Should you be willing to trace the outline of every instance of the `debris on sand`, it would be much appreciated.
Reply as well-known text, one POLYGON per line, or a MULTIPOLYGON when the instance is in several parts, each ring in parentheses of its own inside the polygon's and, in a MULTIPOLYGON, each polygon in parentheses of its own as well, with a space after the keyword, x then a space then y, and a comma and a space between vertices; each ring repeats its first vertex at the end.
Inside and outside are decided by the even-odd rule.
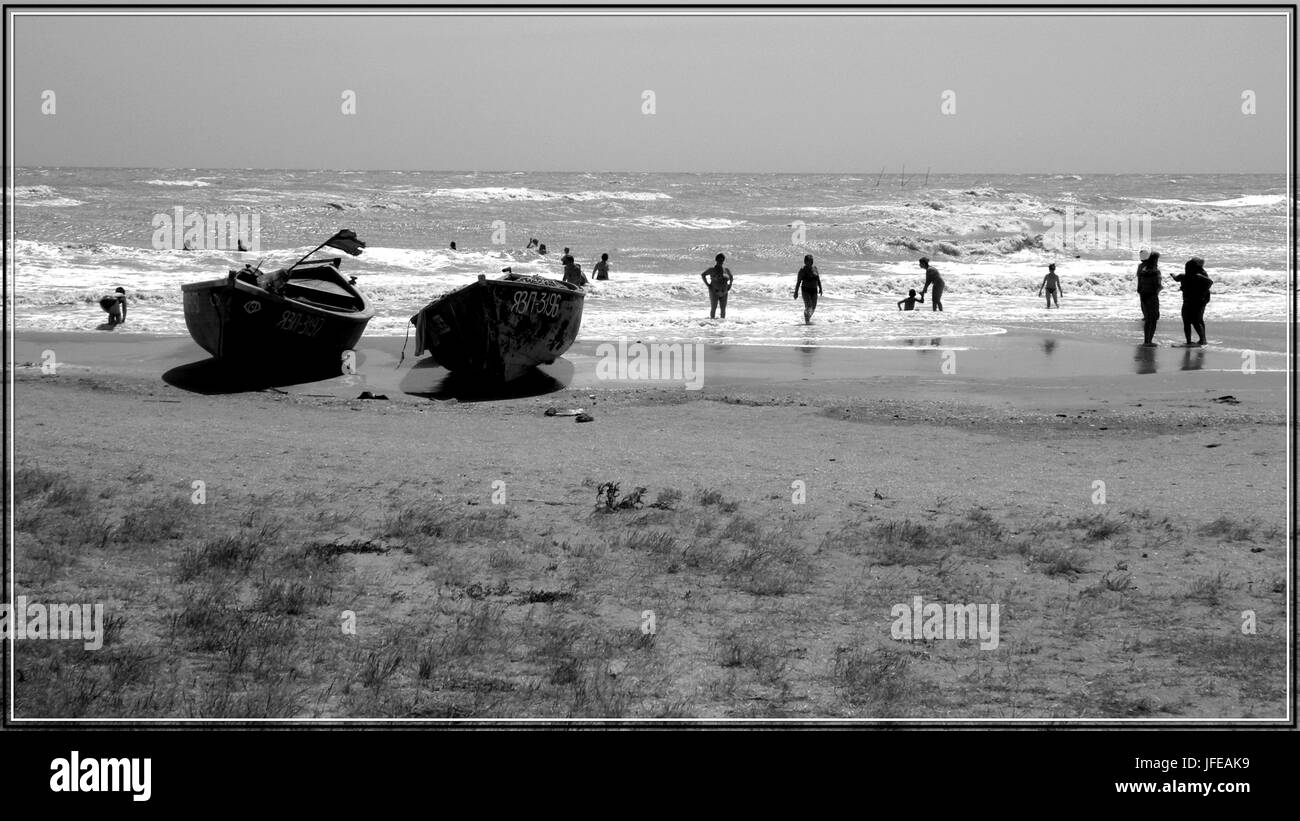
POLYGON ((585 410, 581 408, 565 409, 551 407, 546 410, 544 415, 549 417, 558 416, 564 417, 573 416, 580 416, 585 414, 585 410))

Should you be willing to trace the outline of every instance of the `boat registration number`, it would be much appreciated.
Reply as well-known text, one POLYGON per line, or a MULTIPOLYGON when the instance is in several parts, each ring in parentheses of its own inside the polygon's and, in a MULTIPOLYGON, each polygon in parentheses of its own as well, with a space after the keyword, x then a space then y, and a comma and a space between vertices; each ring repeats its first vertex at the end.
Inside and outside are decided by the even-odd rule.
POLYGON ((558 316, 560 309, 560 300, 561 294, 522 290, 514 292, 512 308, 513 312, 520 314, 537 314, 553 318, 558 316))
POLYGON ((296 333, 304 336, 313 337, 318 333, 324 322, 323 318, 297 312, 285 310, 276 326, 280 330, 290 333, 296 333))

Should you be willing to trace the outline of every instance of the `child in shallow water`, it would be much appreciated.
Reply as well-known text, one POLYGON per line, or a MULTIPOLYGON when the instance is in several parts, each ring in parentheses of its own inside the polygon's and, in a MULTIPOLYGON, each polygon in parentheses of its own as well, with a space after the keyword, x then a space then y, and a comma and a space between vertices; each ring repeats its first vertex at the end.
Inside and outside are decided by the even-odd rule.
POLYGON ((907 298, 900 300, 897 304, 900 311, 904 310, 911 311, 915 309, 915 305, 919 302, 924 303, 924 297, 918 297, 915 289, 909 289, 909 294, 907 298))

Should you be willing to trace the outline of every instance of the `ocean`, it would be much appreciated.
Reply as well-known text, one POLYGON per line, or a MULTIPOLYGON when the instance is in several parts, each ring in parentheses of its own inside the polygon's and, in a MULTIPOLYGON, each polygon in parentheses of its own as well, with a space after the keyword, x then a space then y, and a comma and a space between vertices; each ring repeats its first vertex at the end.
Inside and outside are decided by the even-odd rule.
MULTIPOLYGON (((589 287, 580 339, 684 340, 718 344, 889 347, 905 339, 1001 334, 1010 324, 1101 334, 1140 316, 1133 275, 1139 246, 1159 249, 1165 274, 1180 273, 1187 258, 1200 255, 1216 284, 1206 321, 1286 322, 1290 298, 1287 178, 1282 175, 911 175, 690 174, 52 168, 19 168, 13 179, 13 326, 19 330, 91 330, 105 321, 97 299, 119 285, 130 295, 129 332, 185 335, 180 284, 223 276, 228 269, 264 258, 263 267, 287 265, 342 227, 353 229, 368 246, 361 257, 345 257, 343 268, 376 303, 368 335, 403 335, 411 315, 429 301, 482 275, 499 275, 502 268, 559 278, 561 249, 568 245, 587 276, 602 252, 610 255, 611 279, 589 287), (175 250, 173 233, 160 228, 180 215, 224 216, 257 226, 258 253, 238 252, 227 237, 204 237, 199 251, 175 250), (927 254, 946 280, 943 311, 899 312, 895 303, 922 285, 921 256, 927 254), (699 275, 721 251, 735 277, 726 321, 708 319, 708 296, 699 275), (812 325, 805 327, 793 287, 804 254, 814 255, 825 289, 812 325), (1062 284, 1061 310, 1047 311, 1036 293, 1049 262, 1057 262, 1062 284), (525 249, 531 237, 549 246, 547 257, 525 249)), ((1166 283, 1164 331, 1178 325, 1176 284, 1166 283)))

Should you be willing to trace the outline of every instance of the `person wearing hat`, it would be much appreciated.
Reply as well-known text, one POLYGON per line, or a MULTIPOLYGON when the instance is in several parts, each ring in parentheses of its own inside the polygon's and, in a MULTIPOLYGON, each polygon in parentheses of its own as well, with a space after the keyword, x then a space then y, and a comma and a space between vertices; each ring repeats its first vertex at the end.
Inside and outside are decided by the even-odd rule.
POLYGON ((1044 287, 1046 290, 1047 309, 1051 309, 1054 300, 1059 310, 1059 298, 1057 297, 1058 291, 1061 291, 1059 277, 1055 272, 1056 264, 1051 262, 1048 267, 1048 272, 1045 276, 1038 293, 1039 297, 1043 295, 1044 287))
POLYGON ((1144 347, 1155 347, 1153 338, 1159 317, 1159 292, 1162 288, 1161 273, 1158 266, 1159 252, 1152 251, 1146 256, 1138 269, 1137 284, 1144 324, 1144 347))
POLYGON ((716 314, 719 308, 721 309, 721 318, 725 319, 728 294, 733 282, 733 277, 729 268, 724 267, 725 256, 722 252, 715 256, 715 265, 701 273, 702 278, 709 290, 711 310, 710 319, 716 318, 716 314))
POLYGON ((1181 283, 1180 288, 1183 297, 1182 312, 1186 344, 1192 346, 1191 334, 1194 329, 1198 333, 1199 341, 1195 344, 1202 346, 1207 344, 1204 322, 1205 307, 1210 299, 1210 288, 1213 283, 1204 270, 1204 260, 1199 257, 1194 257, 1185 263, 1185 273, 1181 275, 1173 275, 1172 279, 1181 283))
POLYGON ((125 321, 127 309, 127 301, 124 288, 118 286, 112 294, 102 297, 99 302, 101 308, 108 313, 108 325, 114 325, 120 324, 125 321))
POLYGON ((813 262, 814 258, 807 254, 804 258, 804 265, 797 273, 797 279, 795 287, 794 298, 798 298, 802 294, 805 309, 804 314, 805 324, 811 324, 811 317, 816 309, 818 298, 822 291, 819 273, 813 262))

